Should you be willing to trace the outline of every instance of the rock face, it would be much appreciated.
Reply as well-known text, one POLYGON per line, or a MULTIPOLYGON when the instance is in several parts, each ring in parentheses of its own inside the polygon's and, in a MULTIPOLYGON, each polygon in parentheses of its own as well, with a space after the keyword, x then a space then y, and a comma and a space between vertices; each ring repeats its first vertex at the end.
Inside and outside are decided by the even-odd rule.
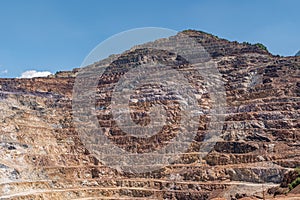
MULTIPOLYGON (((0 127, 0 199, 147 199, 204 199, 242 197, 253 195, 262 196, 262 191, 281 183, 286 173, 300 165, 300 59, 296 57, 282 57, 274 56, 257 46, 232 42, 198 31, 184 31, 188 36, 196 39, 206 50, 216 63, 223 80, 226 91, 225 123, 220 131, 221 139, 207 155, 200 160, 197 155, 206 132, 209 120, 204 113, 200 120, 198 132, 188 151, 175 163, 153 172, 139 174, 123 172, 106 166, 85 148, 74 127, 72 112, 72 91, 77 69, 71 72, 62 72, 47 78, 19 79, 0 79, 0 102, 1 106, 0 127)), ((102 77, 98 85, 99 93, 97 103, 99 124, 108 129, 108 137, 127 151, 140 153, 154 150, 172 137, 176 128, 175 123, 163 132, 159 143, 155 146, 148 145, 154 142, 153 138, 139 141, 134 150, 132 139, 119 131, 111 115, 104 114, 110 107, 111 89, 128 68, 132 68, 141 62, 161 62, 176 67, 190 68, 189 64, 183 59, 165 51, 133 49, 120 56, 112 65, 107 75, 102 77)), ((192 75, 189 80, 197 85, 196 89, 203 92, 198 104, 202 107, 210 107, 210 95, 205 93, 205 85, 202 79, 192 75)), ((150 107, 137 101, 132 101, 132 116, 136 123, 145 124, 149 123, 147 117, 141 117, 142 110, 150 107)), ((141 88, 138 90, 146 96, 156 95, 152 91, 141 88)), ((176 123, 178 107, 169 112, 176 123)), ((161 105, 170 107, 169 103, 162 100, 161 105)))

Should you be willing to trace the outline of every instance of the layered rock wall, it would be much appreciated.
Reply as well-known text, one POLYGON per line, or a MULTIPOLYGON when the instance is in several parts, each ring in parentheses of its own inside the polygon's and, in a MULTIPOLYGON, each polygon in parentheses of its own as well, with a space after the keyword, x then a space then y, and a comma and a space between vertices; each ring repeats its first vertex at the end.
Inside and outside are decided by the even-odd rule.
MULTIPOLYGON (((260 194, 263 187, 267 188, 281 183, 286 172, 300 165, 299 161, 300 153, 300 111, 300 59, 296 57, 276 57, 254 45, 241 44, 217 38, 211 35, 196 31, 183 32, 196 39, 207 51, 217 65, 226 89, 225 123, 220 131, 221 139, 207 155, 201 159, 198 155, 210 119, 204 114, 199 120, 199 129, 189 150, 174 164, 152 172, 139 174, 123 172, 106 166, 84 146, 74 127, 72 112, 72 92, 77 70, 70 72, 64 72, 48 78, 20 79, 0 79, 1 90, 0 95, 1 112, 0 121, 0 193, 1 199, 148 199, 211 199, 215 197, 224 197, 228 199, 237 193, 260 194)), ((183 59, 167 52, 135 49, 120 56, 111 66, 105 75, 100 79, 96 104, 99 124, 107 130, 108 137, 119 146, 127 151, 142 153, 158 148, 176 134, 179 108, 169 100, 157 100, 157 102, 169 109, 168 115, 173 124, 162 131, 161 136, 137 141, 123 133, 117 127, 111 114, 106 114, 110 107, 111 91, 117 81, 131 68, 142 62, 162 62, 180 70, 193 70, 191 66, 183 59)), ((202 95, 198 100, 199 106, 204 110, 210 108, 212 102, 201 77, 193 76, 192 72, 188 78, 202 95)), ((138 100, 131 102, 132 116, 137 124, 149 124, 148 117, 142 114, 151 105, 138 100)), ((154 91, 146 87, 139 88, 137 94, 133 99, 141 99, 147 96, 152 97, 156 95, 154 91)))

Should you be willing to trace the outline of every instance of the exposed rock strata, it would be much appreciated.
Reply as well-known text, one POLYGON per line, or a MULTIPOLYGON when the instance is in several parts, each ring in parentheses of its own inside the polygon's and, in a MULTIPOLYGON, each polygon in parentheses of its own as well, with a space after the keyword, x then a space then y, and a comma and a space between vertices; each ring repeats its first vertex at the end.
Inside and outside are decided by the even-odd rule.
MULTIPOLYGON (((224 81, 227 97, 226 120, 221 133, 222 141, 218 142, 210 153, 200 160, 197 155, 210 120, 205 115, 201 117, 198 133, 187 153, 182 155, 176 164, 165 167, 155 172, 140 174, 122 173, 104 165, 85 148, 76 133, 72 119, 72 91, 77 71, 57 73, 54 77, 26 79, 1 79, 0 104, 1 108, 0 125, 0 193, 1 199, 118 199, 210 199, 218 197, 229 199, 237 193, 246 194, 261 194, 262 186, 266 189, 282 182, 285 174, 290 170, 300 165, 300 111, 300 59, 296 57, 280 57, 274 56, 254 45, 241 44, 217 38, 211 35, 195 31, 184 31, 190 36, 195 38, 208 52, 216 63, 224 81)), ((126 53, 113 63, 111 68, 99 83, 99 93, 96 106, 99 110, 99 124, 110 129, 108 137, 121 147, 132 152, 140 152, 151 151, 159 147, 162 143, 155 143, 154 138, 136 142, 136 149, 132 149, 134 140, 125 135, 116 127, 111 115, 105 115, 102 108, 109 109, 110 89, 126 71, 127 67, 133 67, 141 61, 163 62, 176 67, 180 66, 189 67, 186 61, 167 52, 142 50, 137 49, 126 53)), ((202 78, 190 76, 190 81, 198 86, 197 90, 204 93, 198 103, 203 108, 209 108, 211 104, 209 94, 205 94, 205 87, 202 78)), ((134 101, 130 104, 134 111, 132 116, 137 124, 148 124, 147 117, 140 116, 143 109, 148 109, 149 105, 134 101)), ((161 142, 167 142, 176 131, 176 122, 178 109, 175 105, 168 113, 174 123, 162 133, 161 142)), ((143 98, 146 94, 153 95, 153 91, 140 87, 141 95, 135 98, 143 98)), ((168 101, 157 101, 167 107, 171 107, 168 101)))

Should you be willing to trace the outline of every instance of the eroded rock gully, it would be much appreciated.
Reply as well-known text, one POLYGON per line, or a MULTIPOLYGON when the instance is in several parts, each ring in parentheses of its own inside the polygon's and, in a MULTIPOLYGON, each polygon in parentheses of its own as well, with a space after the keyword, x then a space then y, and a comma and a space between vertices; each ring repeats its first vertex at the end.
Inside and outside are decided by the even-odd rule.
MULTIPOLYGON (((218 142, 210 153, 201 159, 197 156, 210 119, 203 114, 199 120, 198 133, 188 151, 174 164, 153 172, 138 174, 124 173, 104 165, 85 148, 78 136, 72 120, 72 89, 78 69, 68 72, 62 72, 47 78, 19 79, 0 79, 0 106, 1 110, 0 121, 0 199, 210 199, 218 197, 229 199, 239 194, 262 196, 262 191, 280 184, 287 172, 300 165, 300 111, 300 59, 296 57, 284 57, 274 56, 254 45, 234 43, 199 31, 184 31, 191 37, 195 38, 208 51, 222 76, 226 92, 225 122, 220 133, 223 140, 218 142)), ((185 60, 165 51, 138 49, 126 53, 115 61, 99 81, 96 106, 98 114, 99 124, 107 129, 108 138, 127 151, 140 153, 153 151, 174 136, 178 130, 178 121, 180 117, 178 105, 170 103, 170 99, 156 99, 154 100, 170 110, 166 113, 172 125, 164 128, 159 136, 141 140, 127 136, 116 125, 111 114, 105 112, 110 109, 111 90, 116 82, 131 68, 142 62, 153 61, 170 65, 179 70, 193 70, 185 60)), ((137 124, 146 124, 150 121, 143 112, 151 106, 149 101, 137 101, 130 102, 132 110, 131 116, 137 124)), ((200 107, 207 110, 211 104, 209 94, 205 92, 205 85, 202 78, 190 73, 189 80, 202 95, 198 102, 200 107)), ((157 96, 155 88, 140 87, 135 99, 157 96)))

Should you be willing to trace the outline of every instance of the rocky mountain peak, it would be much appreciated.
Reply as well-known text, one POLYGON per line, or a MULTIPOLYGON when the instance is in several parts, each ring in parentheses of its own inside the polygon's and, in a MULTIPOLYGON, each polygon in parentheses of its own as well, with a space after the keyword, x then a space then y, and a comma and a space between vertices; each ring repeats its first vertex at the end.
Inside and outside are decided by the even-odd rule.
MULTIPOLYGON (((211 57, 211 61, 215 63, 224 87, 225 97, 222 102, 224 122, 221 126, 210 126, 212 119, 211 114, 215 101, 207 88, 213 83, 205 81, 203 74, 196 73, 193 66, 171 53, 165 51, 141 49, 125 52, 109 65, 95 87, 96 95, 93 110, 101 128, 111 143, 133 155, 155 152, 171 142, 180 129, 181 107, 186 101, 170 91, 167 96, 159 82, 152 87, 145 85, 137 88, 130 98, 130 115, 136 125, 148 125, 150 117, 147 113, 151 107, 157 105, 166 110, 168 122, 157 135, 145 138, 139 138, 129 135, 118 126, 111 109, 114 89, 119 80, 141 63, 155 61, 171 67, 184 75, 192 86, 201 114, 197 121, 199 126, 189 148, 171 164, 154 171, 142 173, 125 172, 109 166, 86 147, 74 124, 79 121, 74 120, 73 103, 73 89, 79 69, 68 72, 60 72, 50 77, 26 79, 0 79, 0 153, 0 199, 7 199, 127 199, 194 199, 203 200, 217 198, 236 199, 248 196, 262 199, 267 192, 270 198, 275 194, 289 192, 288 185, 298 178, 297 169, 300 165, 300 121, 300 59, 293 57, 275 57, 259 45, 253 45, 246 43, 231 42, 200 31, 188 30, 181 32, 193 38, 203 46, 211 57), (204 157, 201 151, 210 127, 213 132, 221 136, 204 157)), ((83 117, 90 118, 90 113, 86 113, 83 117)), ((299 196, 294 189, 294 199, 299 196)), ((177 79, 165 81, 174 83, 177 79)), ((106 145, 99 145, 100 150, 106 145)), ((92 91, 85 91, 89 95, 92 91)))

